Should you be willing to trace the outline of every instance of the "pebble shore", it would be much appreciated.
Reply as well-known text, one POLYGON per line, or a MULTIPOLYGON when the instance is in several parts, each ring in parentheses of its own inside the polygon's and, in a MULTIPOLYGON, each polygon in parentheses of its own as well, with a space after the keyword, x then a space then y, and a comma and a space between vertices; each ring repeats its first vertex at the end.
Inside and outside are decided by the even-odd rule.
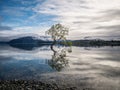
POLYGON ((18 80, 8 80, 4 81, 0 81, 0 90, 76 90, 76 88, 74 87, 65 87, 63 88, 58 86, 57 84, 53 83, 52 84, 44 83, 40 81, 36 81, 32 80, 33 81, 18 80))

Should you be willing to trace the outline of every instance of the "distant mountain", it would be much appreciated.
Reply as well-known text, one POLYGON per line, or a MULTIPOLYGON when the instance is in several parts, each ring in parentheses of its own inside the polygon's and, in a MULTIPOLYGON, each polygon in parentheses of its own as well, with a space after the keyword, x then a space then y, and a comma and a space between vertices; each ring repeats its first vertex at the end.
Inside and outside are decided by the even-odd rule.
POLYGON ((44 40, 39 39, 35 37, 27 36, 25 37, 23 37, 15 39, 9 41, 8 43, 10 46, 22 49, 25 49, 30 50, 34 48, 34 47, 38 47, 44 45, 51 45, 52 41, 44 40))
POLYGON ((37 44, 35 43, 39 44, 48 43, 52 42, 44 37, 40 38, 29 36, 25 36, 27 37, 22 37, 14 39, 9 41, 9 43, 20 44, 37 44))
POLYGON ((51 41, 51 40, 50 36, 44 36, 46 35, 42 36, 44 35, 41 36, 36 34, 32 34, 28 33, 30 34, 22 34, 10 36, 0 36, 0 42, 8 42, 14 39, 16 39, 26 37, 31 37, 35 39, 39 39, 45 41, 51 41))

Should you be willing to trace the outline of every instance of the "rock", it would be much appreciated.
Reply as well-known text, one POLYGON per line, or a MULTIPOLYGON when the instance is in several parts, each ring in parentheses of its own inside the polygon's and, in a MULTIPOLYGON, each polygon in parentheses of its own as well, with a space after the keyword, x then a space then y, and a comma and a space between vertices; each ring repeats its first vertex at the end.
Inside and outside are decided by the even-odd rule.
POLYGON ((0 81, 0 90, 76 90, 76 88, 74 87, 69 87, 65 88, 67 87, 61 88, 63 87, 57 87, 59 86, 55 83, 47 84, 49 83, 44 83, 40 81, 33 81, 19 80, 14 80, 10 81, 6 80, 8 81, 0 81))

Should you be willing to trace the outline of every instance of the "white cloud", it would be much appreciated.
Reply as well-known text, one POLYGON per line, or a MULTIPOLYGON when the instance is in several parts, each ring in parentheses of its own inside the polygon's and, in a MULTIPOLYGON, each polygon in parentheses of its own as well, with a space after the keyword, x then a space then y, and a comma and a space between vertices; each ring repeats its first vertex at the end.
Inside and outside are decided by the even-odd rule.
MULTIPOLYGON (((112 35, 116 36, 120 36, 119 33, 115 33, 119 31, 120 30, 112 28, 111 26, 113 26, 120 25, 120 0, 35 0, 34 3, 34 4, 37 3, 37 5, 31 5, 33 4, 30 0, 30 3, 29 0, 25 1, 23 0, 19 2, 21 2, 24 5, 29 5, 26 7, 4 7, 4 8, 3 12, 12 14, 13 17, 13 15, 23 17, 28 13, 26 12, 31 12, 35 14, 28 16, 27 16, 26 20, 24 20, 20 18, 15 19, 15 22, 4 24, 6 27, 6 25, 12 27, 13 30, 12 31, 6 30, 8 31, 0 31, 0 34, 3 36, 10 36, 18 34, 25 34, 32 33, 42 35, 44 35, 46 30, 54 23, 61 23, 65 25, 70 28, 69 36, 69 39, 80 39, 89 36, 103 36, 101 37, 108 36, 112 36, 112 35), (56 16, 54 17, 50 18, 46 16, 56 16), (98 29, 97 27, 104 27, 98 29), (109 29, 105 27, 109 27, 110 31, 109 29), (41 20, 44 19, 43 21, 41 20)), ((17 2, 18 2, 18 0, 12 0, 17 2)), ((14 19, 14 18, 12 19, 13 21, 14 19)))
POLYGON ((32 35, 33 34, 34 35, 35 34, 43 36, 45 35, 45 31, 48 30, 49 27, 46 27, 42 26, 44 27, 40 26, 36 27, 30 26, 26 26, 22 27, 18 27, 14 28, 11 32, 10 30, 0 31, 1 37, 6 37, 19 35, 23 35, 24 37, 25 33, 27 35, 32 35))
MULTIPOLYGON (((33 10, 38 13, 41 14, 45 14, 58 16, 52 20, 62 23, 70 27, 70 33, 71 39, 76 36, 80 38, 82 36, 90 36, 88 35, 95 36, 109 36, 110 33, 105 33, 108 32, 105 28, 104 30, 98 29, 96 29, 94 28, 102 25, 103 26, 118 25, 120 22, 120 20, 117 20, 117 18, 113 19, 113 18, 117 16, 113 15, 109 19, 111 20, 107 21, 100 21, 107 18, 106 16, 109 16, 109 14, 107 14, 107 11, 112 9, 116 10, 120 10, 120 0, 87 0, 46 0, 42 5, 38 4, 33 10)), ((120 35, 115 33, 116 37, 117 36, 120 35)), ((116 32, 113 30, 112 32, 110 31, 112 33, 116 32)))

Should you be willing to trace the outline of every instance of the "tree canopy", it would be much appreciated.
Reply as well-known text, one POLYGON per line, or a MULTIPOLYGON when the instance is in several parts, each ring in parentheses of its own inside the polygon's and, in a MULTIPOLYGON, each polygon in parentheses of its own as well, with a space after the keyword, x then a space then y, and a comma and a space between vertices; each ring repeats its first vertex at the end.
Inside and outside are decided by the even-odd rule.
POLYGON ((58 23, 58 24, 53 25, 47 32, 46 30, 46 34, 51 35, 51 36, 54 41, 65 40, 66 40, 66 35, 68 35, 69 29, 61 24, 58 23))

